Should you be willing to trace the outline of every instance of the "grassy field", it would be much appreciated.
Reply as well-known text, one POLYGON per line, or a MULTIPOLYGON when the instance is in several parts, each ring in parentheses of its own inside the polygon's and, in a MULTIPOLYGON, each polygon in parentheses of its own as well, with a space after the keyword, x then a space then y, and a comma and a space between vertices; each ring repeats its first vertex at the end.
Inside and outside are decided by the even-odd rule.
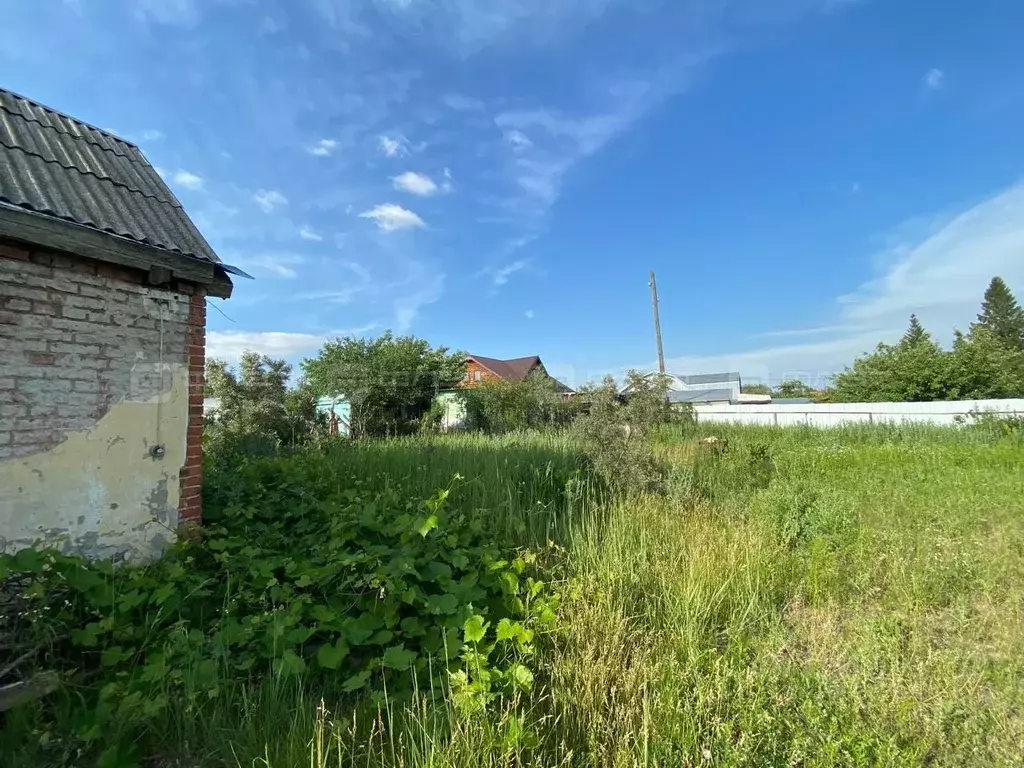
POLYGON ((451 503, 493 511, 494 535, 547 547, 562 599, 556 631, 538 645, 533 693, 471 716, 428 696, 376 706, 344 699, 321 700, 321 692, 293 678, 269 678, 259 687, 226 686, 215 702, 175 701, 162 734, 165 765, 221 765, 269 768, 345 766, 782 766, 884 765, 977 766, 1024 764, 1024 443, 980 430, 882 427, 823 430, 705 426, 701 435, 670 430, 657 437, 657 452, 672 466, 667 495, 614 500, 589 478, 570 438, 560 435, 414 439, 344 445, 330 459, 340 480, 428 495, 460 474, 451 503), (728 442, 723 452, 701 449, 697 439, 712 432, 728 442))

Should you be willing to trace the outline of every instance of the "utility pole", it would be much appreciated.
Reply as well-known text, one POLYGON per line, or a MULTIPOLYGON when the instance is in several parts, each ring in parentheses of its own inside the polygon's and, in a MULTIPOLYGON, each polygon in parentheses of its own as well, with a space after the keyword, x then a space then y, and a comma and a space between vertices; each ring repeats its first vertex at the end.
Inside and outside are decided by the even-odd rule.
POLYGON ((658 361, 660 374, 664 375, 666 371, 664 357, 659 312, 659 306, 655 273, 653 269, 650 272, 650 283, 655 331, 657 343, 658 361))

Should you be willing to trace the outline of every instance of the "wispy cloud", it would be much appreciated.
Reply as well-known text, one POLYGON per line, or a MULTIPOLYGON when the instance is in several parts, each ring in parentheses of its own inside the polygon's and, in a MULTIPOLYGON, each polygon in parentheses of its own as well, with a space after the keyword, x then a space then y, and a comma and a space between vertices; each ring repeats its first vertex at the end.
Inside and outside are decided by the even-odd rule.
POLYGON ((323 240, 322 236, 308 226, 302 226, 299 231, 299 236, 304 240, 315 242, 319 242, 323 240))
POLYGON ((307 151, 311 154, 317 156, 328 156, 332 154, 338 146, 338 141, 333 139, 323 138, 318 141, 313 145, 307 148, 307 151))
POLYGON ((495 287, 504 286, 512 275, 524 269, 528 266, 528 260, 522 259, 517 260, 498 268, 493 272, 492 281, 495 287))
POLYGON ((231 258, 232 262, 249 271, 271 275, 283 278, 292 279, 297 277, 296 267, 304 263, 305 259, 301 255, 289 253, 260 253, 252 255, 248 254, 239 254, 231 258))
POLYGON ((408 171, 392 178, 393 185, 395 189, 419 196, 431 196, 439 191, 438 186, 429 176, 414 172, 408 171))
POLYGON ((459 112, 479 112, 484 110, 486 106, 484 102, 478 99, 455 93, 444 95, 441 100, 444 105, 453 110, 459 112))
POLYGON ((932 91, 941 89, 944 84, 944 75, 943 71, 937 68, 932 68, 924 75, 923 82, 925 88, 932 91))
POLYGON ((754 334, 752 338, 775 338, 798 337, 833 334, 838 333, 847 333, 854 329, 850 324, 836 324, 834 325, 827 325, 802 329, 775 330, 754 334))
POLYGON ((382 135, 378 137, 378 148, 381 154, 390 158, 402 157, 408 154, 408 142, 406 138, 400 134, 395 136, 382 135))
POLYGON ((527 309, 524 313, 524 315, 528 320, 532 320, 535 316, 534 310, 530 309, 527 309))
POLYGON ((523 213, 543 214, 558 198, 565 175, 577 164, 600 150, 644 116, 648 111, 687 85, 690 72, 705 62, 715 51, 693 53, 664 72, 651 73, 649 77, 618 81, 606 86, 598 108, 573 115, 553 107, 504 111, 496 115, 494 121, 502 133, 503 142, 509 150, 506 171, 521 194, 509 203, 523 213))
POLYGON ((260 189, 253 195, 253 199, 259 208, 266 213, 271 213, 276 208, 287 204, 288 200, 283 194, 275 190, 264 190, 260 189))
POLYGON ((359 217, 374 220, 379 228, 386 232, 407 229, 424 227, 425 223, 417 214, 396 204, 386 203, 374 207, 359 214, 359 217))
POLYGON ((196 174, 183 170, 179 169, 172 175, 171 180, 174 185, 190 190, 195 191, 202 190, 205 183, 203 178, 196 174))
POLYGON ((422 308, 439 300, 443 291, 445 280, 445 274, 438 272, 430 272, 422 264, 415 264, 412 273, 416 278, 411 282, 412 290, 403 291, 394 301, 394 321, 396 329, 400 334, 408 331, 419 316, 422 308))
POLYGON ((142 132, 141 137, 143 141, 152 142, 156 142, 165 138, 165 134, 159 130, 151 129, 142 132))
POLYGON ((1024 287, 1024 188, 1023 182, 952 216, 944 216, 929 234, 916 240, 895 242, 883 257, 875 260, 888 265, 881 274, 849 293, 836 298, 838 323, 805 329, 770 331, 762 336, 793 337, 804 335, 827 335, 833 338, 800 344, 769 347, 719 355, 683 357, 670 361, 673 370, 682 373, 737 369, 746 376, 773 381, 797 377, 816 383, 824 383, 831 374, 839 371, 859 355, 872 350, 878 341, 894 341, 904 332, 909 314, 915 313, 927 329, 943 343, 949 343, 953 327, 966 328, 978 312, 985 288, 993 276, 1000 275, 1020 295, 1024 287))
POLYGON ((504 132, 503 137, 505 142, 514 149, 518 150, 522 150, 530 148, 534 146, 532 141, 522 132, 516 129, 511 129, 504 132))
POLYGON ((134 5, 136 17, 143 21, 153 21, 160 24, 190 27, 198 23, 200 16, 200 10, 196 0, 136 0, 134 5))

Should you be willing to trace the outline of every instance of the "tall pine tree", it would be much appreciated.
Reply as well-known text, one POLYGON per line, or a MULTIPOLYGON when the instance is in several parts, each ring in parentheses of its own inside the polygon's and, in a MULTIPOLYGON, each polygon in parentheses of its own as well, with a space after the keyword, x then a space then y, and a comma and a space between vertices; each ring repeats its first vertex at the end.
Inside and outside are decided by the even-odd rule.
POLYGON ((901 344, 905 346, 913 346, 924 341, 930 341, 931 337, 921 324, 915 314, 911 314, 908 328, 901 340, 901 344))
POLYGON ((1024 349, 1024 309, 1020 306, 1004 281, 998 276, 992 279, 985 293, 981 312, 978 316, 978 324, 988 329, 999 339, 1013 349, 1024 349))

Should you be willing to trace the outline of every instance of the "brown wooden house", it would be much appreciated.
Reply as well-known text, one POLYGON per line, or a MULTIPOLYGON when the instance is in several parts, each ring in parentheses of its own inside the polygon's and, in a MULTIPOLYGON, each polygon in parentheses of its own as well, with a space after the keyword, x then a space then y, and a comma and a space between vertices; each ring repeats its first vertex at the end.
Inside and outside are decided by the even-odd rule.
MULTIPOLYGON (((486 381, 502 380, 513 381, 521 381, 531 374, 537 374, 550 377, 538 355, 505 360, 481 356, 471 355, 466 358, 466 371, 460 386, 467 387, 476 386, 486 381)), ((566 395, 573 394, 571 388, 555 380, 566 395)))

